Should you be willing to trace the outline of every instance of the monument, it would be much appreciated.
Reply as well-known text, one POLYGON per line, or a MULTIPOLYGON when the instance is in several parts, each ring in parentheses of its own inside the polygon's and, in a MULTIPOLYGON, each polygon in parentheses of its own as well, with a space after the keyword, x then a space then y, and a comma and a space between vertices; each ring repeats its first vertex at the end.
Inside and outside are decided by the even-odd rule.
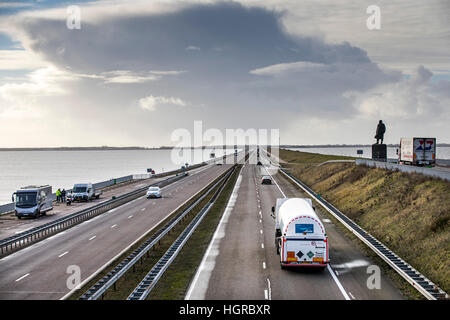
POLYGON ((386 127, 384 123, 380 120, 377 126, 375 138, 377 140, 375 144, 372 145, 372 160, 386 162, 387 160, 387 147, 384 143, 383 145, 384 135, 386 131, 386 127))

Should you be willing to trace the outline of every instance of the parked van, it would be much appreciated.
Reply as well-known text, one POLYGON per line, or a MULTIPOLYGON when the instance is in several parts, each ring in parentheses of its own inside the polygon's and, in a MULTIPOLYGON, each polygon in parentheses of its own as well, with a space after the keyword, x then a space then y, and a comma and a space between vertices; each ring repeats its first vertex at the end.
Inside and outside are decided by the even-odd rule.
POLYGON ((75 184, 69 196, 70 196, 71 200, 74 201, 90 201, 95 198, 95 199, 99 199, 102 192, 101 190, 96 190, 92 184, 93 183, 83 183, 81 184, 75 184))
POLYGON ((303 198, 282 198, 277 199, 276 206, 272 209, 275 213, 275 243, 277 252, 280 256, 280 265, 282 268, 287 267, 320 267, 325 268, 329 262, 328 240, 326 235, 324 226, 315 212, 313 208, 311 199, 303 198))
POLYGON ((42 186, 31 186, 23 187, 12 194, 12 201, 15 205, 15 212, 16 216, 20 219, 28 216, 36 218, 40 216, 53 209, 52 187, 48 185, 42 186))

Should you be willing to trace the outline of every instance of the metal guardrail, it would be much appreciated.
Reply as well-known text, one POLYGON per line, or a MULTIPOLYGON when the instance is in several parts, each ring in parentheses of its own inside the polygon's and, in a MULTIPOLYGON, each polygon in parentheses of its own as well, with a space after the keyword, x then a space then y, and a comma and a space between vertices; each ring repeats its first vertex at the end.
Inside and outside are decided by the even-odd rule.
POLYGON ((390 266, 415 288, 424 296, 430 300, 444 299, 449 298, 447 294, 435 284, 420 273, 374 237, 372 236, 344 214, 316 193, 305 184, 284 169, 280 169, 280 171, 311 196, 346 227, 349 230, 368 246, 390 266))
POLYGON ((31 229, 10 237, 0 240, 0 257, 18 250, 33 243, 44 239, 52 235, 92 218, 109 210, 119 206, 143 195, 149 186, 156 185, 161 187, 169 184, 184 177, 185 176, 175 176, 133 191, 123 195, 119 196, 107 201, 85 209, 67 216, 37 227, 31 229))
POLYGON ((153 234, 142 244, 137 248, 127 257, 117 265, 111 271, 98 281, 87 291, 78 300, 95 300, 103 296, 103 295, 111 286, 115 286, 115 283, 146 254, 167 234, 188 214, 218 185, 221 183, 226 176, 223 176, 219 181, 208 187, 206 191, 195 202, 179 213, 153 234))
POLYGON ((194 218, 185 229, 173 243, 166 252, 147 274, 144 278, 128 297, 127 300, 145 300, 151 291, 167 269, 174 260, 185 244, 190 237, 214 204, 219 194, 221 193, 233 171, 235 170, 236 166, 233 166, 230 170, 227 175, 222 178, 211 190, 215 188, 216 185, 220 183, 222 184, 213 196, 194 218))

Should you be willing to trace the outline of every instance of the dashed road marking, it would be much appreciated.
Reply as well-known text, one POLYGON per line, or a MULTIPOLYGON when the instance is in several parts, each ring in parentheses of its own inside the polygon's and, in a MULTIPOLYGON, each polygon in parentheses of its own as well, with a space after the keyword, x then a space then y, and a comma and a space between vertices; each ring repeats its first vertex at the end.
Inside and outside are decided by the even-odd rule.
POLYGON ((60 258, 67 254, 69 251, 67 251, 63 253, 58 256, 60 258))
POLYGON ((90 239, 89 237, 89 241, 94 240, 92 239, 96 238, 96 235, 92 236, 90 239))
POLYGON ((29 273, 26 274, 19 278, 15 280, 17 282, 25 278, 31 274, 29 273))

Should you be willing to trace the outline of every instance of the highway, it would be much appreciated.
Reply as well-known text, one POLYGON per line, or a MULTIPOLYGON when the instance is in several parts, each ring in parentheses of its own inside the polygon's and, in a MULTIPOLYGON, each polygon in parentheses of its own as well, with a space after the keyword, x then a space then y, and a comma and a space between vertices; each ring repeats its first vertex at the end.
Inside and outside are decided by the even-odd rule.
MULTIPOLYGON (((316 211, 325 225, 330 247, 331 266, 324 270, 291 270, 281 270, 279 263, 279 257, 276 253, 274 241, 274 220, 271 216, 271 209, 275 204, 277 198, 285 197, 307 197, 280 174, 273 175, 277 184, 265 185, 260 184, 261 175, 268 173, 263 167, 252 164, 245 164, 228 206, 187 294, 186 299, 204 299, 208 300, 229 299, 283 300, 340 299, 354 300, 371 299, 383 299, 390 300, 405 299, 400 292, 382 272, 380 277, 381 289, 369 289, 367 285, 368 276, 367 267, 374 263, 331 222, 326 214, 316 206, 316 211)), ((269 165, 268 161, 261 157, 262 164, 269 165)), ((252 157, 257 156, 253 152, 252 157)))
POLYGON ((167 177, 155 178, 134 181, 130 183, 120 184, 114 187, 110 187, 106 188, 100 198, 99 200, 95 199, 90 202, 75 202, 68 206, 64 203, 53 202, 53 210, 49 211, 45 216, 42 216, 37 219, 31 218, 24 218, 20 220, 12 213, 0 216, 0 239, 4 239, 19 233, 50 222, 63 217, 90 207, 108 200, 113 196, 119 196, 133 191, 143 187, 149 184, 153 184, 168 178, 167 177))
POLYGON ((163 220, 181 206, 191 197, 228 169, 230 165, 225 164, 220 166, 214 165, 209 165, 190 173, 190 175, 168 186, 163 188, 163 199, 148 199, 144 196, 134 200, 78 225, 10 255, 0 260, 0 299, 61 299, 71 291, 70 282, 72 273, 67 273, 70 266, 76 266, 80 271, 82 284, 86 282, 108 264, 137 241, 141 236, 154 228, 163 220))

